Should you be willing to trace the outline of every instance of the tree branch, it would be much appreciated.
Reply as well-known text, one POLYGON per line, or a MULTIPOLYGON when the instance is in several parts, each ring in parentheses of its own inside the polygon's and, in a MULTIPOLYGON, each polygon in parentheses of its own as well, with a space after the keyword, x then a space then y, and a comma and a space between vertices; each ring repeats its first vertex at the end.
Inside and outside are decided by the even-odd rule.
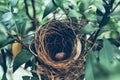
POLYGON ((108 11, 107 9, 103 16, 101 22, 100 21, 98 28, 99 26, 99 28, 92 37, 91 39, 88 39, 94 43, 90 46, 93 47, 96 41, 99 34, 101 30, 104 25, 104 23, 108 18, 108 17, 111 12, 110 10, 112 9, 108 9, 108 11))
POLYGON ((35 0, 31 0, 33 11, 33 27, 34 25, 36 29, 37 27, 37 21, 38 23, 36 16, 36 11, 35 4, 35 0))
MULTIPOLYGON (((92 42, 95 43, 96 40, 101 30, 101 28, 104 26, 102 25, 104 22, 104 20, 105 22, 110 13, 112 13, 120 4, 120 2, 118 2, 118 4, 110 11, 106 11, 105 14, 104 14, 102 19, 98 27, 100 28, 98 29, 93 37, 94 38, 90 41, 94 41, 92 42), (109 12, 109 13, 108 14, 108 12, 109 12)), ((112 7, 111 6, 111 8, 112 8, 112 7)), ((109 8, 109 10, 110 10, 110 9, 109 8)), ((94 45, 94 44, 93 44, 93 45, 94 45)))
POLYGON ((31 0, 32 7, 33 11, 33 15, 32 17, 29 13, 27 2, 27 0, 24 0, 25 7, 27 16, 32 20, 32 24, 34 28, 35 26, 35 30, 37 27, 37 23, 38 21, 36 17, 36 11, 35 4, 35 0, 31 0))
POLYGON ((35 2, 34 0, 31 0, 32 5, 33 9, 33 18, 36 18, 36 13, 35 2))
POLYGON ((24 0, 25 7, 27 16, 32 20, 34 19, 30 16, 27 3, 27 0, 24 0))

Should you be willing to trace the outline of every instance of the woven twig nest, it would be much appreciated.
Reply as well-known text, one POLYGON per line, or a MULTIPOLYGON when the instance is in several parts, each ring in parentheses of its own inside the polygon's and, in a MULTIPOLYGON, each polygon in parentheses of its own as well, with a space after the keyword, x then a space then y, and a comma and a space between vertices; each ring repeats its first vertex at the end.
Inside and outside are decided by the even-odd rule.
POLYGON ((83 51, 82 42, 80 37, 79 37, 75 34, 73 29, 74 25, 73 26, 70 22, 66 22, 53 20, 45 24, 36 31, 35 38, 35 48, 38 55, 39 61, 40 62, 38 66, 38 70, 40 75, 43 75, 47 77, 47 80, 72 80, 78 78, 80 74, 82 74, 84 67, 83 63, 84 61, 83 56, 81 55, 83 51), (59 54, 59 53, 62 53, 62 59, 59 54))

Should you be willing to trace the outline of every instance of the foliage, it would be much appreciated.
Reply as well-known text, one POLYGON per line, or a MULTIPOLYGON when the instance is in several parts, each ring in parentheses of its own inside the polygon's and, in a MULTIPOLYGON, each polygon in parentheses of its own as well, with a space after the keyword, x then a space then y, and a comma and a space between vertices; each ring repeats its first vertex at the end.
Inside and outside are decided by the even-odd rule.
MULTIPOLYGON (((34 33, 37 27, 42 25, 48 21, 52 19, 61 20, 67 19, 72 21, 79 25, 80 27, 74 32, 79 35, 84 36, 86 43, 87 51, 86 56, 87 54, 86 62, 85 79, 88 80, 119 80, 120 70, 119 71, 120 63, 120 48, 119 50, 120 44, 120 18, 119 14, 120 10, 120 1, 118 0, 49 0, 49 2, 48 2, 44 0, 0 0, 0 31, 0 71, 0 79, 3 80, 12 80, 12 78, 8 78, 7 75, 11 68, 11 66, 13 67, 13 71, 16 71, 23 64, 25 64, 24 68, 26 69, 30 67, 30 70, 29 70, 32 74, 32 76, 33 77, 24 75, 23 80, 36 80, 40 77, 36 74, 38 73, 33 73, 33 71, 36 67, 35 63, 36 59, 36 53, 29 46, 33 44, 32 43, 34 37, 34 33), (16 58, 13 58, 14 53, 11 49, 12 49, 12 47, 16 48, 17 46, 11 46, 16 43, 16 42, 20 44, 22 49, 20 52, 16 52, 17 56, 14 56, 16 58)), ((12 77, 12 74, 8 74, 12 77)))

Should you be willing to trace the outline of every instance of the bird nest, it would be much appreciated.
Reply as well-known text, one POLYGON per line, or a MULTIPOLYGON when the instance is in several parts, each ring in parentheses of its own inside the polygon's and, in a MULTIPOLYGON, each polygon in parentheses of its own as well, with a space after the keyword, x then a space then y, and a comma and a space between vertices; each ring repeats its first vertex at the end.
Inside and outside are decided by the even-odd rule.
POLYGON ((37 69, 40 75, 45 77, 43 78, 46 80, 71 80, 76 79, 81 75, 83 74, 84 66, 84 56, 82 55, 84 52, 83 44, 82 43, 82 39, 77 35, 75 33, 73 29, 73 27, 75 27, 72 23, 63 21, 52 20, 45 24, 36 31, 35 36, 35 48, 38 56, 39 62, 37 69))

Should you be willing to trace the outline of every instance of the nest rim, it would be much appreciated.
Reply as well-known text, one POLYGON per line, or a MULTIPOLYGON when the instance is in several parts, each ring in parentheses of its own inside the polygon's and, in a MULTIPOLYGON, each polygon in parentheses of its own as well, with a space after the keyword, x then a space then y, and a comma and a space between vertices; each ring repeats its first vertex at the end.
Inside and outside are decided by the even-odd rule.
MULTIPOLYGON (((38 56, 39 59, 47 65, 53 67, 53 68, 61 70, 62 69, 67 69, 71 67, 73 62, 73 65, 75 61, 79 58, 82 51, 83 50, 76 51, 79 50, 75 48, 79 46, 77 45, 79 42, 80 46, 78 47, 82 46, 81 40, 77 37, 79 36, 76 36, 74 40, 74 44, 73 49, 71 53, 72 54, 68 59, 60 61, 57 61, 57 62, 53 60, 48 56, 47 51, 43 48, 45 47, 44 44, 38 44, 41 46, 39 47, 37 43, 40 41, 43 41, 44 42, 43 38, 44 39, 45 38, 45 34, 39 31, 43 30, 41 28, 43 27, 40 27, 40 28, 36 30, 35 37, 35 42, 36 40, 35 46, 38 56), (42 34, 38 36, 38 33, 40 34, 42 34), (41 36, 42 38, 39 37, 41 36)), ((45 24, 44 25, 44 26, 47 25, 49 26, 50 23, 55 22, 57 21, 53 20, 45 24)), ((64 23, 60 21, 59 21, 57 22, 64 23)), ((82 50, 82 47, 81 48, 82 50)))

